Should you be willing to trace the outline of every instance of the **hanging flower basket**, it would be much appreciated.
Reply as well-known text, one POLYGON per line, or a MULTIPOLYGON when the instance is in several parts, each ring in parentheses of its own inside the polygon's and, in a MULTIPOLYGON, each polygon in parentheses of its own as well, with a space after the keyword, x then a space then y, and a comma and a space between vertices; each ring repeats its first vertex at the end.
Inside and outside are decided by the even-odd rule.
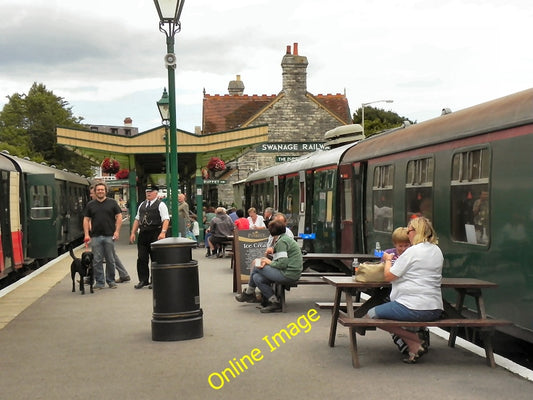
POLYGON ((217 172, 218 171, 222 171, 226 169, 226 165, 225 165, 224 161, 217 157, 212 157, 208 163, 207 168, 211 171, 217 172))
POLYGON ((104 173, 112 174, 116 174, 120 169, 120 165, 118 161, 114 159, 107 157, 109 158, 105 158, 101 166, 103 174, 104 173))
POLYGON ((127 179, 129 175, 129 170, 127 169, 121 169, 115 174, 116 179, 127 179))

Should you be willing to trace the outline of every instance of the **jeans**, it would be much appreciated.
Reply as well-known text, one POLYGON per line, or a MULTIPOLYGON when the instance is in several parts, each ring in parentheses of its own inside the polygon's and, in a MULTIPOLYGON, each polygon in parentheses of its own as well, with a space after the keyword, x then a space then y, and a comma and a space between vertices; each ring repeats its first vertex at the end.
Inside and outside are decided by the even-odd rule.
POLYGON ((403 321, 432 321, 440 318, 442 310, 414 310, 410 309, 398 302, 394 301, 379 305, 370 309, 367 314, 372 318, 387 319, 403 321))
POLYGON ((113 236, 95 236, 91 238, 91 245, 94 258, 95 280, 97 285, 104 286, 106 282, 111 286, 115 284, 115 270, 114 247, 113 236), (104 271, 103 264, 104 256, 106 261, 106 268, 105 281, 104 278, 104 271))
POLYGON ((130 276, 122 263, 118 257, 117 253, 116 255, 116 250, 114 246, 113 247, 113 254, 115 262, 115 268, 119 275, 119 278, 125 278, 130 276))
POLYGON ((294 282, 294 279, 289 279, 284 276, 281 271, 266 264, 262 269, 258 268, 254 268, 250 276, 249 283, 249 287, 253 288, 258 287, 262 294, 265 299, 270 299, 274 294, 271 284, 275 282, 276 283, 281 283, 281 284, 294 282))

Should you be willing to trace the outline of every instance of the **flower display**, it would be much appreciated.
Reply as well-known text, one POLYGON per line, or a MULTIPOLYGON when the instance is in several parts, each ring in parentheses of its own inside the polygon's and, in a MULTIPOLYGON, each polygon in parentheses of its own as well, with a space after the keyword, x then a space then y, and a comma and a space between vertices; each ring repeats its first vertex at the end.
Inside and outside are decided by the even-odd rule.
POLYGON ((212 171, 222 171, 226 169, 226 165, 225 165, 224 161, 217 157, 212 157, 208 163, 207 166, 208 169, 212 171))
POLYGON ((101 167, 102 168, 102 172, 112 174, 116 174, 120 169, 120 165, 118 161, 114 159, 108 157, 103 160, 101 167))
POLYGON ((129 174, 129 170, 127 169, 121 169, 115 174, 116 179, 124 179, 128 178, 129 174))

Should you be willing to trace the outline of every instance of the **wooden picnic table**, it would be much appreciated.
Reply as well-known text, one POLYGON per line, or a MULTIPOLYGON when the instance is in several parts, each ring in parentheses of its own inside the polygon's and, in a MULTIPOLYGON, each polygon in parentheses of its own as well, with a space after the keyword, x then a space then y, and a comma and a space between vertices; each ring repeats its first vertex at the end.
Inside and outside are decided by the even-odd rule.
MULTIPOLYGON (((323 280, 336 288, 328 343, 330 347, 334 347, 337 325, 340 315, 344 321, 350 320, 352 324, 343 324, 349 327, 349 333, 352 346, 352 355, 354 366, 358 365, 355 335, 356 329, 356 319, 364 317, 369 309, 385 302, 390 292, 391 282, 355 282, 352 277, 322 276, 323 280), (353 296, 358 296, 361 291, 369 294, 369 298, 355 307, 353 296), (345 293, 346 305, 346 311, 341 311, 341 301, 342 293, 345 293)), ((464 319, 462 313, 466 296, 471 296, 475 299, 477 319, 487 321, 486 327, 490 327, 490 321, 488 320, 482 294, 482 289, 497 288, 497 283, 471 278, 442 278, 441 289, 450 288, 457 292, 457 299, 454 306, 443 298, 445 315, 450 319, 464 319)), ((452 327, 448 342, 449 347, 454 347, 457 334, 457 328, 452 327)), ((487 358, 490 364, 494 366, 491 343, 486 344, 487 358)), ((475 325, 479 326, 479 321, 475 321, 475 325)), ((369 320, 369 327, 373 324, 369 320)), ((497 321, 501 324, 506 321, 497 321)))

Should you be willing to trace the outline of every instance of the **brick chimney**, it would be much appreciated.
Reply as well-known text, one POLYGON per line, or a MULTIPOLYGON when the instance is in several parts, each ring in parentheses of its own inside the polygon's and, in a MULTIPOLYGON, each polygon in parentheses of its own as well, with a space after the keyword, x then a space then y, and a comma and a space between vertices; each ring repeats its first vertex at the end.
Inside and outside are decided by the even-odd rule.
POLYGON ((228 91, 230 95, 235 95, 242 96, 245 88, 244 84, 241 80, 241 79, 240 75, 236 75, 236 80, 234 80, 230 81, 228 87, 228 91))
POLYGON ((282 66, 283 90, 287 96, 305 96, 307 92, 306 71, 308 64, 307 57, 298 55, 298 43, 293 43, 293 50, 291 53, 291 46, 288 44, 286 53, 282 60, 281 66, 282 66))

